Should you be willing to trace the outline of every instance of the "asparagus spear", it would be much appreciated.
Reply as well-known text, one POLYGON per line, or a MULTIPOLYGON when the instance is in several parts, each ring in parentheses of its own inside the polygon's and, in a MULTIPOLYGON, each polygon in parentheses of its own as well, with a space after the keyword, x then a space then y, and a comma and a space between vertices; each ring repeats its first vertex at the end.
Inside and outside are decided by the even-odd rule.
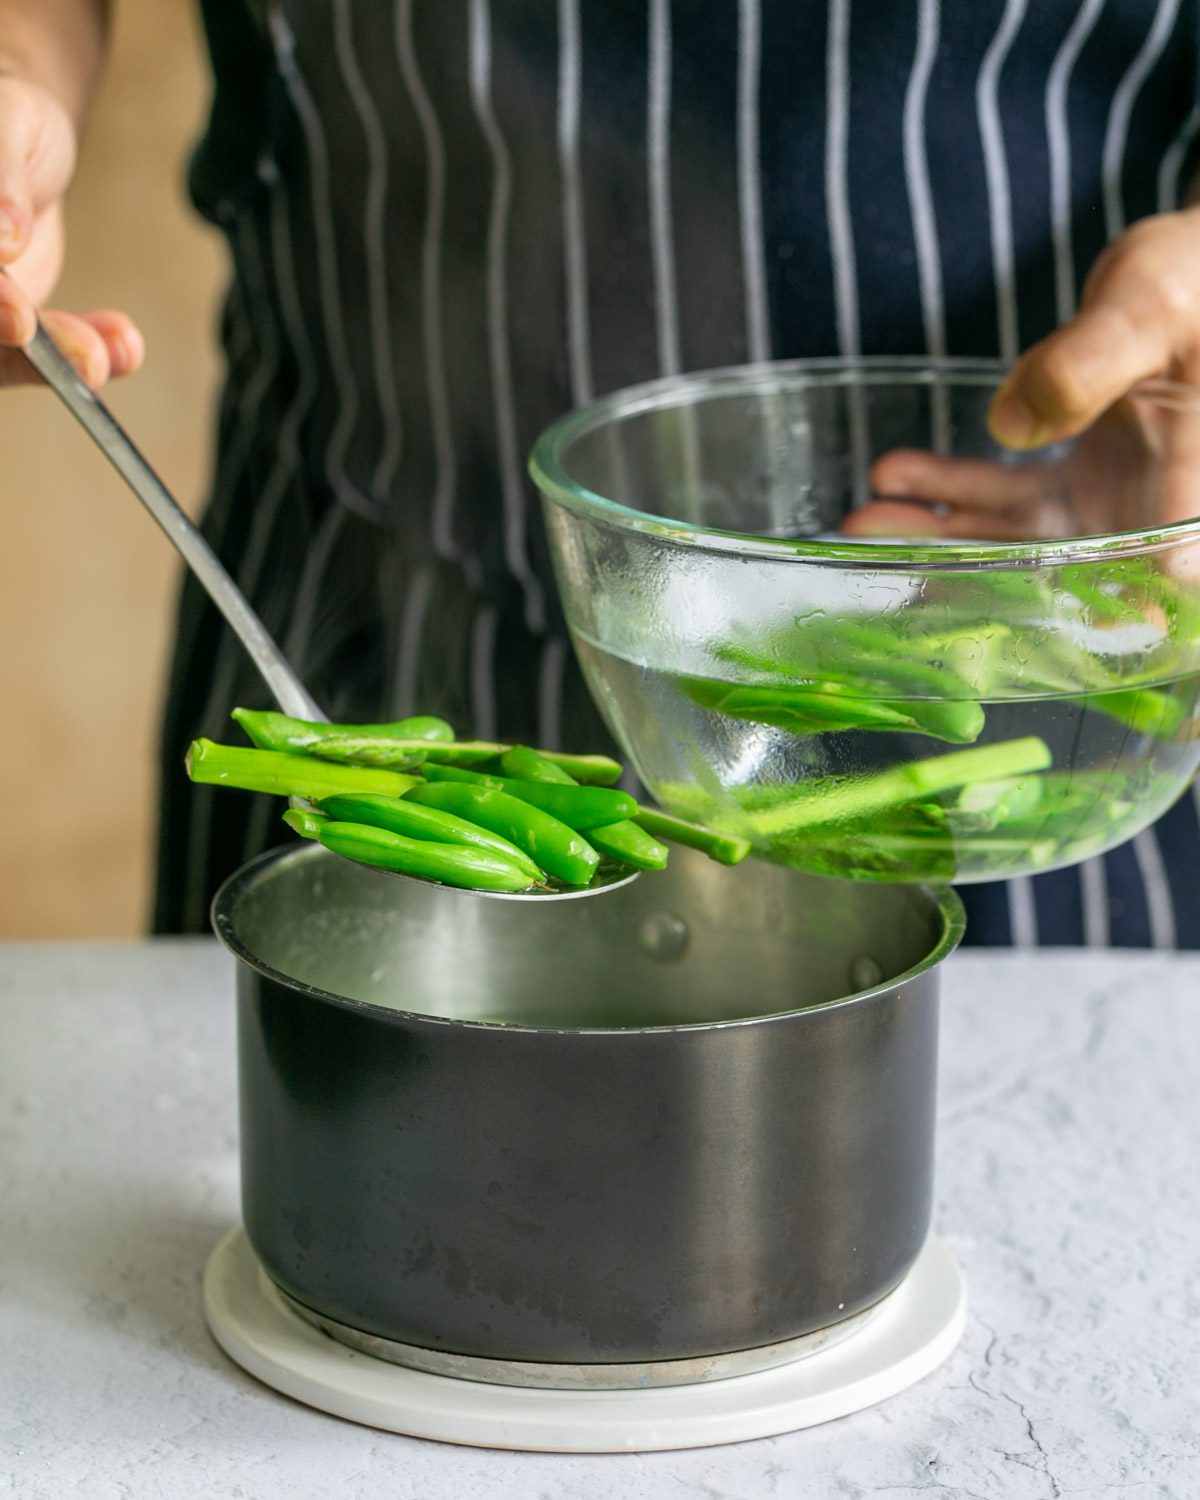
POLYGON ((414 716, 387 724, 349 725, 302 720, 274 711, 261 711, 235 707, 230 715, 245 731, 253 744, 262 749, 305 752, 321 742, 349 739, 417 741, 421 743, 454 741, 454 731, 447 721, 431 716, 414 716))
POLYGON ((827 783, 799 790, 796 798, 789 803, 755 814, 754 830, 765 837, 786 834, 832 822, 868 817, 900 805, 978 782, 998 781, 1043 770, 1053 762, 1050 750, 1040 738, 1029 737, 912 762, 847 781, 827 783))
POLYGON ((202 737, 191 744, 185 762, 189 776, 196 783, 213 784, 316 801, 339 792, 375 792, 398 797, 417 784, 417 778, 386 769, 338 765, 305 755, 222 745, 202 737))

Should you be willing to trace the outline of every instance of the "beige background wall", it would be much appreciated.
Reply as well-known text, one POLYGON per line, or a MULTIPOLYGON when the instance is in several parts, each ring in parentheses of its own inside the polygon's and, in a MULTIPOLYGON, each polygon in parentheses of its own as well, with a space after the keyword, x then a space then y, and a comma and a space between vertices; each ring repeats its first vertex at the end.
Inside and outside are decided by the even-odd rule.
MULTIPOLYGON (((0 937, 117 936, 143 931, 149 898, 154 799, 156 722, 177 576, 175 553, 48 391, 0 391, 0 787, 0 937)), ((180 499, 192 511, 204 494, 217 367, 216 312, 225 266, 221 243, 186 207, 181 179, 187 151, 203 119, 209 89, 195 16, 189 0, 118 0, 111 66, 87 134, 68 208, 68 267, 57 301, 68 308, 116 305, 132 313, 146 334, 149 355, 141 373, 109 389, 111 405, 180 499)))

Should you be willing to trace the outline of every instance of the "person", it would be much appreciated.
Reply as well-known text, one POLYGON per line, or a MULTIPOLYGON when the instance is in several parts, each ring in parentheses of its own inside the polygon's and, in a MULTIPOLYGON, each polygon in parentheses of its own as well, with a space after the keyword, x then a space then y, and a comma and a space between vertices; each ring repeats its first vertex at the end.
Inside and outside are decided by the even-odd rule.
MULTIPOLYGON (((233 270, 222 330, 228 367, 205 531, 317 698, 336 719, 372 719, 435 711, 479 735, 596 745, 603 731, 567 648, 523 453, 548 420, 597 393, 682 370, 813 354, 999 355, 1012 367, 990 415, 995 435, 1018 449, 1072 436, 1149 373, 1200 383, 1200 212, 1185 196, 1200 153, 1195 0, 981 0, 967 7, 930 0, 606 0, 398 0, 394 3, 203 0, 215 82, 212 116, 189 172, 194 202, 227 233, 233 270)), ((103 53, 103 0, 0 0, 0 265, 0 380, 26 377, 18 348, 53 289, 63 256, 62 199, 103 53)), ((166 708, 156 928, 202 931, 213 884, 279 835, 266 805, 189 786, 179 766, 191 736, 224 734, 231 705, 265 703, 262 687, 205 596, 185 581, 166 708)), ((1187 797, 1130 847, 1029 881, 966 887, 970 941, 1200 946, 1197 804, 1187 797)), ((981 516, 953 484, 939 510, 904 505, 905 493, 938 499, 931 458, 897 455, 884 504, 851 523, 861 530, 907 528, 971 535, 981 516)), ((124 312, 42 313, 92 385, 138 368, 143 341, 124 312)))

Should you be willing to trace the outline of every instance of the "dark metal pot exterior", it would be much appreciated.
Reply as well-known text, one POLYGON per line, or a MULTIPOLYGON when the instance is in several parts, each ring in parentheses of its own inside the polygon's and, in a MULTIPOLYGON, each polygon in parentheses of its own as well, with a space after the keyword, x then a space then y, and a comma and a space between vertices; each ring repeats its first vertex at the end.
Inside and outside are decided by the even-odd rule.
MULTIPOLYGON (((248 1236, 268 1273, 290 1296, 328 1318, 385 1339, 485 1358, 574 1363, 681 1359, 775 1343, 836 1322, 874 1303, 901 1280, 927 1236, 931 1206, 938 1001, 937 967, 930 965, 853 1000, 756 1019, 604 1030, 485 1025, 361 1004, 273 971, 242 949, 238 980, 243 1205, 248 1236)), ((753 1015, 757 974, 747 968, 729 1011, 753 1015)), ((236 903, 227 891, 218 901, 217 928, 229 942, 237 927, 236 903)), ((607 984, 620 985, 623 957, 615 952, 607 984)), ((536 986, 541 959, 528 953, 528 984, 536 986)), ((951 908, 923 895, 935 918, 951 908)), ((486 945, 461 961, 486 963, 486 945)), ((958 932, 945 930, 939 944, 947 952, 958 932)), ((616 903, 616 894, 580 906, 616 903)))

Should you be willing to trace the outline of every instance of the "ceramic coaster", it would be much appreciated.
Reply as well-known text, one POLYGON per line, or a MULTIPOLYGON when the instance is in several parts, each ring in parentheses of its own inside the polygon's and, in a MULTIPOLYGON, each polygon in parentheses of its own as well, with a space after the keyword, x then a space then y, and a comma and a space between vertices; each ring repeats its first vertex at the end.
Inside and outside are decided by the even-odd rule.
POLYGON ((719 1445, 779 1434, 833 1420, 886 1399, 931 1373, 949 1354, 961 1335, 965 1319, 965 1291, 959 1268, 945 1243, 931 1235, 907 1276, 854 1336, 790 1364, 706 1383, 639 1390, 556 1390, 503 1386, 427 1373, 379 1360, 342 1345, 294 1313, 262 1271, 241 1225, 226 1234, 209 1258, 203 1281, 207 1323, 218 1343, 247 1372, 286 1395, 331 1414, 392 1432, 474 1446, 573 1453, 643 1451, 719 1445))

